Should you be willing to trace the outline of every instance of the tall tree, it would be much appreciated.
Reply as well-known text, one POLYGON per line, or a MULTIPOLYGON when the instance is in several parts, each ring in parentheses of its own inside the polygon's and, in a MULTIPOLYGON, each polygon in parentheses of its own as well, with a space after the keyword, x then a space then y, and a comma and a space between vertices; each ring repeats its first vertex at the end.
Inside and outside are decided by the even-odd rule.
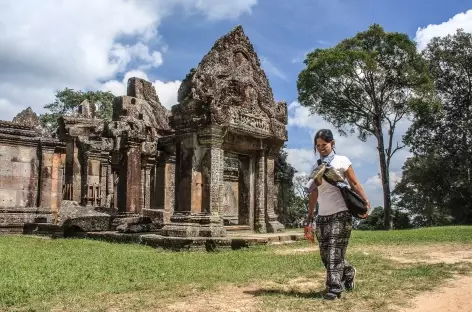
POLYGON ((402 179, 396 185, 392 195, 394 196, 395 206, 399 207, 408 211, 411 216, 423 221, 418 223, 422 226, 431 226, 444 224, 447 217, 447 208, 444 194, 447 193, 449 188, 446 182, 447 176, 443 174, 444 167, 450 165, 443 162, 440 156, 432 153, 424 156, 413 156, 406 161, 403 167, 402 179))
POLYGON ((415 44, 406 34, 390 32, 385 32, 381 26, 374 24, 369 29, 343 41, 334 47, 326 49, 317 49, 309 54, 305 60, 306 68, 300 72, 297 83, 300 104, 311 108, 311 112, 318 114, 337 128, 342 135, 358 132, 358 138, 365 142, 368 136, 376 137, 384 197, 385 229, 392 229, 391 198, 389 179, 389 168, 392 157, 402 146, 393 144, 393 137, 398 122, 408 115, 410 102, 419 99, 430 87, 430 81, 425 63, 417 52, 415 44))
POLYGON ((55 99, 54 101, 44 106, 46 113, 41 115, 40 119, 43 125, 52 132, 57 128, 57 120, 60 116, 68 114, 72 112, 85 100, 98 106, 96 112, 98 118, 102 118, 106 120, 111 120, 112 114, 112 107, 114 96, 111 92, 97 91, 89 91, 85 92, 81 91, 77 91, 69 88, 64 89, 56 92, 55 99))
MULTIPOLYGON (((452 216, 456 223, 472 223, 472 175, 470 167, 472 163, 472 34, 463 31, 459 28, 455 34, 442 37, 433 38, 426 48, 423 53, 434 81, 439 105, 414 105, 413 110, 415 118, 403 141, 409 145, 414 155, 419 158, 430 159, 434 154, 441 179, 436 181, 441 188, 440 192, 441 200, 452 216)), ((429 190, 424 183, 418 190, 418 196, 428 194, 429 190)), ((414 170, 425 170, 425 165, 418 164, 414 170)), ((433 168, 428 168, 431 170, 423 173, 432 177, 433 168)), ((411 204, 407 197, 404 201, 405 205, 411 204)))
POLYGON ((304 211, 306 215, 308 213, 309 195, 307 192, 305 187, 308 181, 309 180, 307 175, 299 175, 294 177, 294 186, 295 196, 299 197, 300 199, 299 201, 303 211, 304 211))

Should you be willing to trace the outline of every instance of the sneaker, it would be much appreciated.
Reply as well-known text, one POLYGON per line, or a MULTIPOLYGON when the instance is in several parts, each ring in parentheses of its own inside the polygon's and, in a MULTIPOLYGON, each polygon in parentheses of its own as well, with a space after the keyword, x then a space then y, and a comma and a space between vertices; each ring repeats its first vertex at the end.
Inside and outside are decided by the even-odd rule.
POLYGON ((357 271, 354 267, 353 269, 354 270, 353 277, 351 278, 347 278, 345 281, 345 289, 349 291, 350 291, 354 290, 355 286, 355 280, 357 271))
POLYGON ((324 299, 329 300, 336 300, 340 298, 342 296, 339 294, 337 294, 329 292, 323 295, 323 297, 324 299))

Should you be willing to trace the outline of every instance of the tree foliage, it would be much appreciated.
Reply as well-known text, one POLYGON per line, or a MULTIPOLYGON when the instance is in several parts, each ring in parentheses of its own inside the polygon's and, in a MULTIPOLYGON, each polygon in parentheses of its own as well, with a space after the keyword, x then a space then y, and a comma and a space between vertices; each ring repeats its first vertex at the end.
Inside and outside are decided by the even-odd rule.
MULTIPOLYGON (((382 230, 384 227, 384 208, 379 206, 374 208, 371 213, 367 219, 362 220, 357 224, 356 229, 361 230, 382 230)), ((410 220, 409 215, 405 212, 399 211, 401 210, 394 209, 392 213, 393 218, 393 229, 408 229, 414 226, 410 220)))
POLYGON ((61 116, 69 114, 76 110, 81 103, 86 100, 98 106, 96 112, 97 118, 101 118, 107 120, 111 120, 112 114, 112 107, 114 96, 111 92, 97 91, 89 91, 85 92, 81 91, 77 91, 69 88, 64 89, 56 92, 55 99, 54 101, 44 106, 47 112, 39 117, 43 125, 52 132, 57 128, 57 119, 61 116))
POLYGON ((420 104, 413 106, 414 120, 403 141, 410 146, 414 156, 405 166, 402 180, 395 191, 401 198, 400 205, 414 213, 418 213, 426 218, 426 224, 431 225, 442 224, 449 221, 448 216, 452 217, 453 223, 472 223, 472 179, 471 175, 472 151, 472 35, 459 29, 455 34, 442 37, 433 38, 426 48, 423 53, 434 81, 438 103, 428 104, 420 104))
POLYGON ((393 144, 393 136, 398 122, 408 114, 411 102, 420 100, 431 87, 427 69, 414 44, 406 34, 387 32, 379 25, 372 25, 367 31, 361 32, 355 36, 344 40, 334 47, 326 49, 317 49, 309 54, 305 60, 306 68, 300 72, 297 84, 300 104, 311 108, 311 112, 322 116, 343 134, 357 132, 360 139, 364 141, 370 136, 374 136, 377 141, 384 195, 385 219, 385 228, 392 228, 390 187, 389 182, 389 166, 392 157, 401 146, 393 144), (384 127, 388 130, 384 134, 384 127))

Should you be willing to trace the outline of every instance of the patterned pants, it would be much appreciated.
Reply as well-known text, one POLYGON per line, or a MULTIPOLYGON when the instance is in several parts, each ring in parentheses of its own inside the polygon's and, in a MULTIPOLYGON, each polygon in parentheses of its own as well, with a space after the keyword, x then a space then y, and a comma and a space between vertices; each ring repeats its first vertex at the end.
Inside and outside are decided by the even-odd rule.
POLYGON ((344 281, 348 278, 354 278, 354 267, 345 259, 345 255, 349 240, 352 228, 352 215, 348 212, 341 212, 327 216, 317 216, 316 221, 316 236, 319 243, 320 255, 323 263, 327 271, 327 277, 326 284, 328 292, 339 294, 344 290, 344 281))

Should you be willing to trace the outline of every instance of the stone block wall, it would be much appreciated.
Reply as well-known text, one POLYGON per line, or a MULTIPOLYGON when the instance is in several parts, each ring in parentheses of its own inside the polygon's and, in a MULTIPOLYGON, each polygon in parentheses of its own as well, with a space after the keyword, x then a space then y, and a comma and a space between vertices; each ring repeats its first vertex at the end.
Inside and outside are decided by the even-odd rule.
POLYGON ((27 207, 36 207, 38 198, 38 175, 39 163, 37 147, 33 146, 11 145, 0 142, 0 192, 2 195, 0 198, 0 208, 27 207))

